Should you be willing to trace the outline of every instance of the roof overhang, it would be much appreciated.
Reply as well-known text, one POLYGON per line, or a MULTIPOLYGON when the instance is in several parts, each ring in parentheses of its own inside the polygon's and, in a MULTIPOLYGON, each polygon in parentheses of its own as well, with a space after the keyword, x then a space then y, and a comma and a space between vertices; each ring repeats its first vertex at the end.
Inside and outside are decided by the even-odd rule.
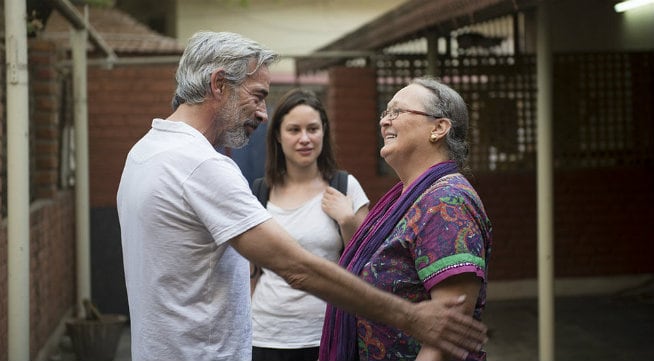
POLYGON ((343 62, 348 57, 321 56, 321 54, 329 54, 353 52, 368 52, 378 50, 388 46, 417 38, 423 36, 428 32, 443 34, 464 26, 519 12, 526 9, 534 7, 544 0, 410 0, 395 8, 348 34, 306 56, 296 56, 296 74, 303 74, 323 69, 343 62))
POLYGON ((73 27, 78 30, 87 30, 90 37, 91 42, 101 50, 106 56, 109 64, 117 59, 117 56, 113 50, 99 33, 85 18, 69 0, 48 0, 73 27))

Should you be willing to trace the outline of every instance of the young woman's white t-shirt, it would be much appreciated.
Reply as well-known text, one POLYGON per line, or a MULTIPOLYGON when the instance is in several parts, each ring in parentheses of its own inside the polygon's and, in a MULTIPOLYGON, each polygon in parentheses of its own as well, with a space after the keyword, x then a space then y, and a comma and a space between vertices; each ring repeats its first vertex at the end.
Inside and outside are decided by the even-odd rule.
MULTIPOLYGON (((280 277, 271 271, 265 269, 258 282, 252 297, 252 306, 253 346, 266 348, 289 349, 319 347, 326 303, 314 296, 292 288, 280 277)), ((283 209, 268 201, 267 209, 276 221, 308 251, 334 262, 338 262, 343 246, 337 223, 322 210, 321 203, 323 194, 322 192, 295 209, 283 209)), ((348 175, 347 196, 351 198, 354 212, 370 202, 354 176, 348 175)))

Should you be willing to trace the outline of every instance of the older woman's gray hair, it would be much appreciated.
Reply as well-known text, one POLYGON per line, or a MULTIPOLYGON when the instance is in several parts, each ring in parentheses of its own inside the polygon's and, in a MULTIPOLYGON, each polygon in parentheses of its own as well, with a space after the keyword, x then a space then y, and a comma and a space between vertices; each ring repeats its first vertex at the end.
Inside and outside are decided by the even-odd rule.
POLYGON ((427 113, 440 115, 451 120, 451 128, 445 138, 449 153, 449 158, 455 161, 461 171, 465 170, 468 151, 467 137, 469 120, 467 107, 462 97, 454 90, 436 79, 429 77, 414 78, 411 83, 420 85, 430 90, 432 96, 424 105, 427 113))
POLYGON ((173 100, 173 109, 177 108, 181 103, 194 104, 202 103, 210 91, 210 81, 211 73, 219 68, 224 68, 226 80, 236 86, 242 84, 248 76, 254 73, 262 66, 268 66, 279 58, 277 54, 254 41, 238 34, 227 32, 197 32, 189 40, 187 46, 180 60, 176 75, 177 86, 173 100), (256 65, 253 71, 248 72, 248 67, 254 59, 256 65))

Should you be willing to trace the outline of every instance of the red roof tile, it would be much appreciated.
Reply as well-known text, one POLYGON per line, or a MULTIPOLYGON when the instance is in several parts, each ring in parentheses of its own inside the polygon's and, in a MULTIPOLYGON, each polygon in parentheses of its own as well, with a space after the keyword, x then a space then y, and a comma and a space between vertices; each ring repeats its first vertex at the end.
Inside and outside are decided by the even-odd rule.
MULTIPOLYGON (((159 34, 120 10, 113 8, 89 7, 89 22, 112 49, 119 55, 125 55, 130 54, 134 55, 155 54, 159 55, 166 54, 180 54, 183 50, 183 46, 176 39, 159 34)), ((62 42, 62 46, 69 48, 70 25, 64 17, 57 11, 53 10, 41 35, 44 38, 62 42)), ((83 9, 79 9, 82 14, 83 9)))

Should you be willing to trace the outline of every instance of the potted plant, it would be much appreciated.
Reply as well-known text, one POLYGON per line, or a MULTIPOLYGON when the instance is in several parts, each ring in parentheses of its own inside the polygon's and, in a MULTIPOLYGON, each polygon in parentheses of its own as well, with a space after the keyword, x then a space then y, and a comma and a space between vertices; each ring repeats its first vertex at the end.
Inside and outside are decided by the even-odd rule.
POLYGON ((72 342, 73 348, 78 360, 83 361, 110 361, 114 359, 123 328, 127 321, 127 316, 119 314, 101 314, 95 306, 88 300, 84 300, 85 317, 68 320, 66 323, 66 330, 72 342))

